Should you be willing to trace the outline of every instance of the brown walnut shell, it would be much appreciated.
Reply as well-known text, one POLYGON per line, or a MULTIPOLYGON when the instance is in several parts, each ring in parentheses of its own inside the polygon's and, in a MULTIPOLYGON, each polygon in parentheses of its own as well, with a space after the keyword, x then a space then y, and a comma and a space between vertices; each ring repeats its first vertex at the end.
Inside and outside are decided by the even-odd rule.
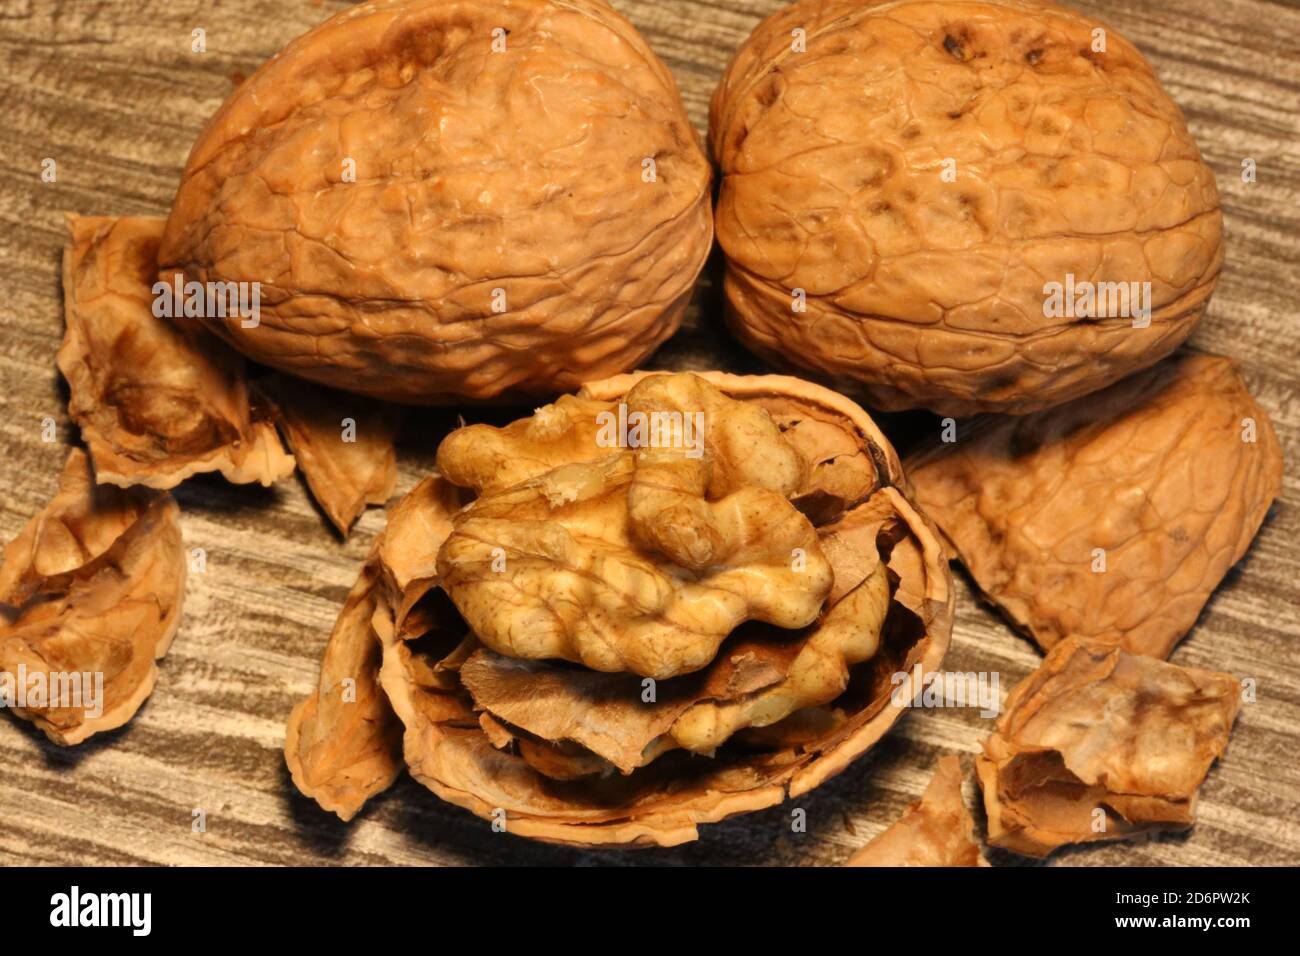
POLYGON ((248 390, 246 362, 200 326, 175 324, 153 313, 157 249, 164 226, 162 219, 68 216, 69 241, 64 251, 65 334, 55 359, 69 386, 68 411, 86 443, 98 482, 169 489, 196 473, 219 471, 229 482, 271 484, 291 474, 295 459, 284 451, 264 403, 248 390))
MULTIPOLYGON (((373 600, 369 631, 384 649, 378 684, 404 727, 402 754, 413 776, 439 796, 521 836, 570 845, 672 845, 698 838, 698 825, 770 806, 817 787, 875 744, 907 709, 894 702, 892 674, 917 666, 939 668, 949 641, 953 610, 951 579, 937 534, 905 496, 899 459, 870 418, 857 405, 826 389, 784 376, 743 377, 707 371, 697 375, 728 398, 761 408, 786 432, 796 431, 809 468, 797 488, 814 490, 792 498, 831 530, 823 545, 839 570, 834 597, 869 566, 855 563, 853 549, 871 541, 870 562, 888 524, 888 568, 898 613, 884 624, 879 652, 855 668, 833 708, 811 707, 785 720, 736 735, 737 742, 698 756, 679 749, 638 767, 591 768, 592 754, 526 739, 476 704, 467 687, 481 694, 491 662, 439 586, 440 549, 464 514, 465 497, 444 478, 427 479, 393 508, 350 606, 373 600), (824 464, 842 459, 848 470, 864 469, 870 479, 863 484, 824 464), (836 500, 846 483, 855 485, 863 500, 836 500), (860 515, 861 529, 843 526, 860 515)), ((296 710, 287 756, 301 787, 305 757, 317 770, 304 790, 344 817, 353 814, 384 778, 356 767, 386 766, 383 722, 331 704, 342 670, 323 676, 316 700, 296 710), (304 715, 312 715, 311 742, 304 737, 304 715)), ((734 690, 763 692, 781 677, 763 671, 781 661, 720 657, 724 673, 699 676, 734 690)), ((600 404, 619 401, 648 376, 637 372, 589 384, 570 402, 600 404)), ((337 629, 328 659, 364 658, 361 648, 346 652, 343 644, 365 639, 357 629, 337 629)), ((567 673, 516 658, 515 667, 540 667, 539 688, 567 673)), ((551 422, 557 406, 547 406, 534 419, 551 422)), ((541 457, 530 459, 530 468, 551 468, 541 457)), ((553 688, 552 701, 569 691, 553 688)))
POLYGON ((1270 419, 1250 395, 1234 362, 1214 355, 1179 355, 1092 396, 1023 417, 986 416, 972 421, 953 443, 940 442, 909 457, 907 472, 919 504, 938 525, 978 585, 1015 626, 1047 650, 1072 634, 1116 643, 1133 653, 1165 658, 1192 625, 1224 574, 1244 555, 1281 487, 1283 460, 1270 419))
MULTIPOLYGON (((465 727, 438 711, 429 718, 421 682, 412 679, 407 647, 386 637, 382 685, 406 727, 405 752, 411 773, 441 797, 489 820, 505 817, 509 832, 545 841, 576 845, 671 845, 695 839, 698 825, 774 805, 815 788, 875 744, 905 711, 892 701, 890 675, 921 662, 924 668, 938 668, 949 641, 953 601, 952 582, 943 568, 943 551, 927 522, 899 491, 901 469, 891 446, 864 412, 843 397, 800 380, 779 376, 742 377, 718 373, 696 373, 730 397, 756 403, 775 412, 798 410, 803 417, 839 423, 854 431, 876 465, 878 478, 906 526, 908 549, 916 558, 913 580, 920 588, 918 607, 924 627, 909 646, 892 648, 875 658, 848 718, 820 736, 778 749, 709 760, 688 757, 685 764, 661 759, 634 776, 563 782, 546 778, 520 757, 497 750, 481 727, 465 727)), ((636 373, 586 385, 579 396, 605 402, 621 398, 645 375, 636 373)))
POLYGON ((159 260, 164 277, 180 269, 189 281, 260 282, 260 321, 246 328, 240 316, 204 320, 238 350, 259 362, 334 387, 410 404, 493 398, 505 392, 549 393, 634 366, 677 329, 711 243, 710 170, 671 75, 632 26, 601 0, 519 0, 508 5, 480 0, 380 0, 346 10, 294 41, 240 85, 205 128, 192 150, 163 237, 159 260))
POLYGON ((1107 642, 1072 637, 1054 647, 1037 670, 1012 689, 996 731, 984 743, 976 768, 988 817, 988 844, 1042 858, 1063 845, 1129 838, 1146 832, 1185 829, 1194 822, 1197 793, 1212 765, 1224 752, 1241 704, 1241 686, 1231 674, 1175 665, 1128 653, 1107 642))
POLYGON ((796 365, 860 391, 871 406, 891 410, 920 407, 955 416, 983 411, 1030 412, 1092 392, 1162 358, 1184 341, 1203 312, 1222 264, 1221 216, 1216 185, 1176 107, 1141 54, 1121 36, 1080 13, 1037 0, 901 0, 885 3, 805 0, 764 20, 736 55, 711 101, 710 142, 723 176, 715 223, 727 261, 728 322, 742 342, 772 361, 796 365), (1100 318, 1047 317, 1047 283, 1065 283, 1072 274, 1076 283, 1149 283, 1149 324, 1105 310, 1100 318), (806 295, 806 310, 794 311, 796 288, 806 295))
POLYGON ((935 773, 920 800, 909 808, 899 820, 853 854, 844 865, 851 867, 896 867, 905 866, 984 867, 988 866, 974 837, 974 819, 962 796, 962 772, 960 759, 955 755, 947 755, 939 761, 935 773))
POLYGON ((179 627, 187 568, 178 505, 170 493, 143 487, 120 487, 96 483, 89 456, 75 447, 67 458, 56 495, 4 549, 0 564, 0 679, 14 693, 18 683, 43 685, 44 700, 6 700, 16 715, 35 724, 54 744, 75 746, 98 732, 116 729, 130 720, 153 690, 159 671, 157 663, 167 652, 179 627))

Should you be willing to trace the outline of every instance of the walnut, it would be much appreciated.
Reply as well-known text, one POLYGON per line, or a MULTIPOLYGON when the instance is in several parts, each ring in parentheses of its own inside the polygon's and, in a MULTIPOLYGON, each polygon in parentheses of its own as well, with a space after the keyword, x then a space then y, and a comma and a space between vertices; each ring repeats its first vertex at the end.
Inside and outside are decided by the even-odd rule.
POLYGON ((220 471, 229 482, 269 484, 291 474, 295 460, 282 448, 266 409, 247 391, 244 361, 201 328, 177 326, 153 313, 156 255, 164 224, 160 219, 68 216, 70 240, 64 252, 63 273, 67 330, 56 360, 69 386, 69 414, 80 428, 100 482, 170 489, 194 473, 220 471))
POLYGON ((382 505, 392 496, 397 478, 397 463, 394 442, 400 422, 400 411, 368 399, 322 388, 278 373, 259 379, 254 386, 274 409, 275 418, 317 503, 344 537, 368 504, 382 505))
POLYGON ((630 24, 601 0, 518 0, 509 4, 428 0, 386 0, 347 9, 293 42, 241 84, 205 128, 190 154, 159 251, 163 273, 183 272, 188 281, 260 282, 259 319, 207 317, 207 325, 255 361, 328 385, 396 401, 420 403, 491 398, 505 392, 551 393, 635 365, 677 329, 712 240, 709 167, 670 73, 630 24))
POLYGON ((1281 486, 1282 452, 1268 417, 1250 395, 1234 362, 1214 356, 1182 354, 1087 398, 1019 418, 989 416, 976 420, 951 443, 936 442, 909 458, 907 472, 921 507, 936 521, 980 588, 1016 626, 1048 650, 1071 634, 1120 643, 1127 651, 1164 658, 1192 626, 1210 595, 1232 565, 1244 555, 1281 486))
MULTIPOLYGON (((802 628, 815 621, 832 586, 832 573, 811 523, 787 499, 802 478, 798 454, 763 411, 729 398, 694 375, 646 377, 623 400, 628 420, 656 421, 651 416, 667 413, 686 430, 696 414, 708 423, 707 441, 702 428, 698 444, 621 450, 592 444, 569 462, 506 489, 483 495, 461 514, 438 556, 439 581, 479 639, 495 650, 517 657, 576 661, 596 670, 666 678, 698 670, 712 660, 725 637, 747 620, 765 621, 785 628, 802 628), (583 460, 600 451, 612 452, 593 461, 583 460)), ((451 437, 453 452, 439 451, 449 476, 461 472, 449 460, 463 442, 451 437)), ((567 448, 569 433, 581 427, 556 432, 555 439, 567 448)), ((509 432, 500 434, 506 457, 512 457, 509 432)), ((620 414, 611 402, 595 418, 620 414)))
POLYGON ((1066 844, 1120 839, 1155 830, 1182 829, 1193 823, 1196 793, 1213 762, 1223 753, 1240 705, 1240 686, 1231 675, 1175 665, 1128 653, 1112 643, 1072 637, 1053 648, 1039 668, 1012 691, 995 733, 986 742, 976 765, 988 815, 988 843, 1039 858, 1066 844))
POLYGON ((767 18, 736 54, 711 102, 710 138, 723 177, 715 222, 727 263, 728 323, 744 343, 771 361, 790 363, 859 388, 872 406, 892 410, 919 406, 955 416, 982 411, 1028 412, 1093 392, 1173 352, 1206 309, 1222 263, 1221 216, 1214 177, 1148 63, 1124 37, 1079 13, 1035 0, 903 0, 891 3, 804 0, 767 18))
MULTIPOLYGON (((373 600, 368 629, 383 651, 378 685, 404 728, 402 754, 412 774, 441 797, 527 837, 580 845, 669 845, 696 838, 698 824, 771 805, 815 787, 870 747, 903 712, 892 700, 892 675, 915 665, 938 667, 949 639, 953 596, 942 550, 926 522, 903 495, 897 457, 866 414, 839 395, 794 379, 703 374, 626 375, 595 383, 504 428, 473 425, 451 434, 438 449, 441 477, 426 481, 395 507, 350 603, 373 600), (608 441, 607 424, 645 410, 704 414, 699 446, 608 441), (450 483, 478 496, 464 503, 450 483)), ((348 779, 349 754, 376 753, 378 724, 339 716, 313 733, 323 753, 335 754, 305 792, 318 797, 347 789, 352 813, 369 792, 348 779)), ((332 667, 316 697, 323 701, 341 672, 332 667)))
POLYGON ((963 800, 961 762, 956 755, 948 755, 940 760, 935 774, 919 802, 910 807, 902 818, 852 855, 845 865, 852 867, 938 866, 953 867, 988 867, 973 836, 974 820, 963 800))
POLYGON ((58 493, 5 549, 0 571, 0 612, 0 654, 0 673, 8 676, 8 692, 18 695, 20 679, 30 693, 42 686, 41 699, 6 699, 7 708, 36 725, 51 741, 61 745, 79 744, 94 734, 126 724, 152 691, 158 672, 156 661, 166 654, 179 624, 186 568, 177 504, 168 492, 95 484, 88 456, 74 448, 61 475, 58 493))

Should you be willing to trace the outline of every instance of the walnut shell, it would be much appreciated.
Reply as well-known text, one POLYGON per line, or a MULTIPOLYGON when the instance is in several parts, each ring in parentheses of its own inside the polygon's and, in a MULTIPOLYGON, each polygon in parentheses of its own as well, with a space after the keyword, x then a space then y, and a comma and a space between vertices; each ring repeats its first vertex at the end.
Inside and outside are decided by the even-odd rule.
MULTIPOLYGON (((916 627, 887 626, 879 652, 844 678, 849 689, 834 701, 837 715, 817 706, 765 727, 737 747, 700 757, 677 750, 623 777, 614 772, 592 777, 584 754, 525 744, 517 754, 499 749, 510 744, 513 733, 496 719, 482 719, 450 672, 461 666, 464 650, 451 651, 458 632, 410 626, 411 614, 391 609, 412 606, 406 592, 428 593, 439 572, 429 562, 441 541, 407 532, 404 525, 416 515, 392 516, 387 532, 420 552, 402 554, 408 586, 383 598, 390 613, 376 613, 371 622, 385 650, 380 683, 405 727, 404 755, 411 774, 441 797, 489 820, 505 820, 509 832, 545 841, 575 845, 672 845, 697 838, 697 825, 769 806, 810 790, 837 773, 877 742, 906 709, 893 703, 891 676, 916 665, 937 669, 948 646, 953 609, 953 591, 937 536, 901 491, 902 473, 895 452, 865 412, 843 397, 818 386, 783 376, 745 377, 709 372, 695 373, 729 398, 764 408, 784 430, 807 429, 805 446, 848 462, 865 462, 872 475, 870 500, 888 511, 897 533, 890 539, 889 574, 896 583, 893 597, 916 627), (853 447, 840 449, 820 427, 839 431, 853 447)), ((625 397, 647 374, 635 373, 585 385, 577 400, 609 403, 625 397)), ((839 567, 850 568, 857 535, 847 528, 824 543, 839 567)), ((782 687, 746 669, 743 676, 759 694, 782 687)), ((805 478, 812 486, 841 484, 814 467, 805 478)), ((865 523, 874 552, 880 518, 865 523)), ((803 502, 809 509, 826 508, 820 492, 803 502)), ((440 523, 426 514, 418 526, 431 529, 440 523)))
POLYGON ((921 407, 956 416, 982 411, 1029 412, 1092 392, 1164 357, 1185 340, 1206 306, 1221 266, 1221 216, 1216 185, 1176 107, 1141 54, 1121 36, 1080 13, 1032 0, 862 2, 805 0, 766 19, 738 52, 711 101, 710 140, 723 177, 716 214, 717 234, 726 256, 728 321, 740 340, 769 360, 796 365, 860 389, 872 406, 890 410, 921 407), (1046 316, 1047 283, 1065 283, 1071 274, 1076 283, 1150 283, 1148 325, 1129 317, 1071 318, 1046 316), (805 291, 806 311, 792 309, 794 289, 805 291), (794 29, 806 30, 805 50, 795 50, 794 29))
POLYGON ((909 866, 988 867, 974 836, 974 820, 963 799, 961 761, 955 754, 942 757, 920 801, 910 806, 899 820, 853 854, 844 865, 850 867, 892 867, 909 866))
POLYGON ((1175 665, 1128 653, 1109 642, 1072 637, 1054 647, 1037 670, 1012 689, 995 733, 987 739, 975 764, 988 817, 988 843, 1040 858, 1067 844, 1123 839, 1145 832, 1186 828, 1194 822, 1197 791, 1215 760, 1222 755, 1241 705, 1241 686, 1231 674, 1175 665))
POLYGON ((164 227, 163 219, 67 216, 69 239, 62 258, 66 332, 55 359, 69 386, 68 412, 79 428, 94 465, 96 481, 124 486, 139 484, 168 490, 195 473, 218 471, 230 482, 272 484, 293 472, 295 459, 284 451, 263 402, 248 388, 246 362, 201 327, 180 328, 152 313, 158 243, 164 227))
POLYGON ((10 695, 20 681, 30 689, 39 682, 52 696, 58 686, 71 699, 7 700, 16 715, 30 721, 57 745, 73 746, 100 732, 118 728, 130 720, 155 687, 159 661, 168 651, 180 622, 187 568, 177 503, 170 493, 143 487, 97 486, 88 455, 73 447, 61 475, 57 494, 4 549, 0 565, 0 607, 10 610, 0 615, 0 671, 10 695))
POLYGON ((508 4, 438 0, 379 0, 342 12, 293 42, 239 86, 206 127, 190 154, 158 254, 165 277, 180 269, 190 281, 260 282, 260 322, 246 329, 240 316, 203 320, 238 350, 264 364, 337 388, 413 403, 492 398, 506 392, 548 393, 634 366, 677 329, 712 240, 709 167, 669 72, 631 25, 601 0, 521 0, 508 4))
POLYGON ((953 443, 937 442, 909 457, 907 472, 919 504, 936 522, 980 588, 1018 628, 1048 650, 1071 634, 1118 643, 1130 652, 1164 658, 1190 628, 1223 576, 1246 552, 1281 486, 1283 460, 1270 418, 1250 395, 1234 362, 1220 357, 1183 353, 1092 396, 1020 418, 988 416, 972 421, 953 443))

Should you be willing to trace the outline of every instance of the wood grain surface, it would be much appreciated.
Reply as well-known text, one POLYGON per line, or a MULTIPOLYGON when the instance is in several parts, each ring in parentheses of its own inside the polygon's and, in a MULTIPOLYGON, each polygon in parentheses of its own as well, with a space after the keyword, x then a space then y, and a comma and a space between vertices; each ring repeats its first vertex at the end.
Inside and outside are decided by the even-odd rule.
MULTIPOLYGON (((207 478, 188 481, 178 492, 187 544, 207 549, 208 571, 191 577, 182 626, 151 698, 126 727, 65 751, 6 714, 0 721, 0 861, 28 864, 835 864, 896 819, 923 789, 940 754, 975 752, 991 726, 972 709, 913 712, 849 771, 797 802, 807 813, 807 833, 791 833, 791 804, 705 828, 700 842, 671 850, 586 852, 547 847, 500 833, 405 778, 346 826, 295 793, 280 753, 289 709, 313 686, 326 636, 384 514, 373 508, 345 543, 332 532, 297 478, 268 491, 207 478), (206 833, 190 829, 195 808, 206 811, 206 833)), ((1226 216, 1228 264, 1194 347, 1236 357, 1281 436, 1289 465, 1283 492, 1248 555, 1228 576, 1172 660, 1257 678, 1259 701, 1244 707, 1227 752, 1202 787, 1198 823, 1189 834, 1061 852, 1053 864, 1300 864, 1300 471, 1295 464, 1300 422, 1300 358, 1296 314, 1300 284, 1300 7, 1266 0, 1107 0, 1075 3, 1133 40, 1153 62, 1217 174, 1226 216), (1258 182, 1241 182, 1242 159, 1257 161, 1258 182)), ((290 0, 0 0, 0 539, 7 541, 51 498, 69 444, 77 441, 53 358, 62 334, 59 258, 64 239, 63 214, 166 215, 189 145, 235 84, 289 40, 347 4, 290 0), (206 29, 207 52, 190 53, 191 30, 206 29), (58 182, 41 182, 41 161, 57 160, 58 182), (58 422, 58 441, 41 441, 45 418, 58 422)), ((704 130, 708 99, 727 58, 776 0, 615 0, 675 72, 694 123, 704 130)), ((1038 664, 1039 653, 973 598, 969 582, 958 574, 959 608, 948 669, 999 671, 1004 692, 1038 664)), ((719 321, 716 254, 701 284, 686 328, 653 358, 655 368, 760 368, 730 341, 719 321)), ((399 493, 425 474, 450 417, 432 411, 418 416, 403 432, 399 493)), ((882 420, 900 446, 925 418, 911 414, 882 420)), ((997 863, 1027 862, 995 852, 997 863)))

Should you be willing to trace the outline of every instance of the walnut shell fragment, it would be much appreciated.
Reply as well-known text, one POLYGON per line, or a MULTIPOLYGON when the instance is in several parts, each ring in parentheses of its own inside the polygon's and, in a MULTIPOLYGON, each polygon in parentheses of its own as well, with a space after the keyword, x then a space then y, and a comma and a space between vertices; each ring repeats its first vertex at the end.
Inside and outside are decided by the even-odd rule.
POLYGON ((195 473, 218 471, 230 482, 270 484, 292 473, 295 460, 286 454, 264 409, 248 395, 244 360, 194 323, 176 324, 153 314, 157 251, 164 223, 161 219, 68 216, 69 241, 63 259, 66 330, 56 361, 70 388, 68 413, 78 425, 95 466, 96 479, 103 483, 171 488, 195 473))
POLYGON ((190 153, 159 253, 163 273, 183 272, 187 281, 260 283, 259 322, 208 316, 208 325, 245 355, 261 363, 330 386, 399 402, 436 403, 520 393, 547 394, 634 366, 677 329, 712 242, 710 168, 669 71, 631 24, 601 0, 386 0, 350 7, 294 41, 239 86, 206 127, 190 153))
POLYGON ((1093 392, 1159 360, 1183 343, 1205 310, 1222 265, 1222 217, 1213 173, 1203 161, 1183 117, 1140 52, 1116 32, 1080 13, 1038 0, 802 0, 764 20, 736 54, 710 104, 710 139, 722 176, 715 227, 726 258, 727 321, 742 342, 770 361, 797 366, 861 391, 869 405, 888 410, 922 407, 955 417, 985 411, 1027 413, 1093 392))
POLYGON ((255 386, 274 408, 275 418, 315 500, 343 537, 369 504, 382 505, 392 496, 397 478, 397 461, 394 441, 401 421, 401 410, 365 398, 329 390, 277 373, 258 380, 255 386))
POLYGON ((977 867, 988 866, 974 837, 974 820, 962 797, 962 776, 960 759, 953 754, 942 758, 920 801, 913 805, 897 822, 853 854, 844 865, 851 867, 889 867, 906 866, 977 867))
POLYGON ((1121 839, 1151 831, 1186 828, 1193 823, 1197 791, 1214 761, 1223 754, 1240 705, 1240 683, 1229 674, 1184 667, 1129 653, 1107 642, 1072 637, 1053 648, 1039 668, 1013 689, 996 731, 986 742, 976 765, 988 819, 988 843, 1039 858, 1066 844, 1121 839))
MULTIPOLYGON (((348 597, 326 645, 316 689, 293 709, 288 721, 284 751, 292 779, 300 791, 345 821, 352 819, 370 797, 390 787, 402 768, 402 727, 378 682, 383 649, 375 626, 403 628, 411 610, 431 585, 433 559, 421 566, 417 550, 428 541, 441 542, 451 531, 451 515, 460 504, 457 490, 434 477, 417 484, 390 513, 389 525, 374 543, 368 559, 348 597)), ((417 637, 433 626, 427 622, 414 628, 417 637)))
POLYGON ((324 652, 317 691, 296 705, 288 721, 285 748, 286 761, 293 780, 300 791, 345 821, 350 820, 371 796, 388 788, 401 770, 401 728, 377 683, 382 652, 370 623, 375 610, 375 568, 368 563, 349 595, 324 652))
MULTIPOLYGON (((524 836, 572 845, 671 845, 697 838, 699 824, 772 805, 821 784, 874 744, 905 710, 893 702, 893 673, 940 664, 949 639, 953 599, 945 558, 932 530, 903 494, 898 458, 864 411, 838 395, 795 379, 702 373, 682 376, 635 374, 597 382, 503 429, 469 426, 450 435, 438 453, 443 477, 425 481, 397 504, 350 601, 348 634, 363 631, 361 605, 374 601, 368 625, 384 651, 379 684, 403 727, 403 757, 413 776, 443 798, 524 836), (815 525, 798 509, 776 526, 758 513, 744 526, 760 536, 807 522, 817 533, 799 559, 812 568, 816 549, 833 570, 814 621, 798 628, 753 621, 738 625, 691 670, 649 681, 634 669, 610 669, 518 656, 490 647, 470 624, 488 612, 465 608, 443 573, 464 571, 448 552, 457 531, 482 518, 477 505, 553 480, 549 501, 560 519, 535 534, 558 577, 597 540, 650 576, 668 548, 689 560, 699 547, 742 558, 763 543, 728 534, 715 506, 759 480, 777 499, 760 496, 764 510, 801 502, 817 516, 815 525), (667 446, 602 444, 594 415, 635 406, 648 395, 671 404, 672 396, 694 396, 720 415, 706 430, 705 475, 696 475, 692 459, 673 461, 667 446), (602 489, 592 507, 604 520, 578 517, 591 474, 621 459, 636 469, 644 458, 662 489, 675 489, 654 536, 638 537, 632 482, 622 485, 623 505, 602 489), (510 482, 494 480, 495 462, 510 468, 510 482), (752 461, 728 450, 736 442, 752 450, 752 461), (833 440, 825 428, 840 429, 843 441, 833 440), (838 623, 837 607, 854 612, 838 623), (452 481, 465 482, 459 501, 452 481), (703 714, 687 728, 683 716, 703 714)), ((363 724, 334 711, 311 735, 321 752, 374 754, 378 723, 363 724)), ((597 600, 598 589, 618 583, 643 597, 645 577, 589 574, 587 591, 571 586, 566 600, 614 614, 618 604, 597 600)), ((349 813, 369 794, 339 772, 328 772, 303 789, 336 811, 346 790, 349 813)), ((544 564, 506 550, 500 578, 521 592, 544 586, 544 564)), ((304 733, 290 727, 289 762, 301 761, 304 733)), ((532 502, 515 517, 544 526, 541 503, 532 502)), ((673 572, 686 582, 714 571, 678 563, 673 572)), ((320 700, 343 672, 329 666, 320 700)), ((667 659, 678 660, 671 641, 662 645, 667 659)), ((500 600, 503 615, 513 598, 507 589, 500 600)))
POLYGON ((6 707, 37 726, 54 743, 72 746, 99 732, 118 728, 129 720, 152 691, 158 672, 156 661, 165 655, 179 625, 186 569, 177 504, 168 492, 95 484, 88 457, 79 449, 71 450, 55 497, 5 549, 0 574, 0 690, 6 707))
POLYGON ((1251 396, 1234 362, 1219 356, 1179 355, 1090 397, 1021 418, 987 417, 975 420, 951 443, 937 442, 909 458, 907 471, 919 504, 936 522, 984 594, 1019 628, 1047 650, 1071 634, 1116 642, 1130 652, 1165 658, 1188 630, 1225 574, 1245 553, 1281 487, 1283 456, 1269 417, 1251 396))

